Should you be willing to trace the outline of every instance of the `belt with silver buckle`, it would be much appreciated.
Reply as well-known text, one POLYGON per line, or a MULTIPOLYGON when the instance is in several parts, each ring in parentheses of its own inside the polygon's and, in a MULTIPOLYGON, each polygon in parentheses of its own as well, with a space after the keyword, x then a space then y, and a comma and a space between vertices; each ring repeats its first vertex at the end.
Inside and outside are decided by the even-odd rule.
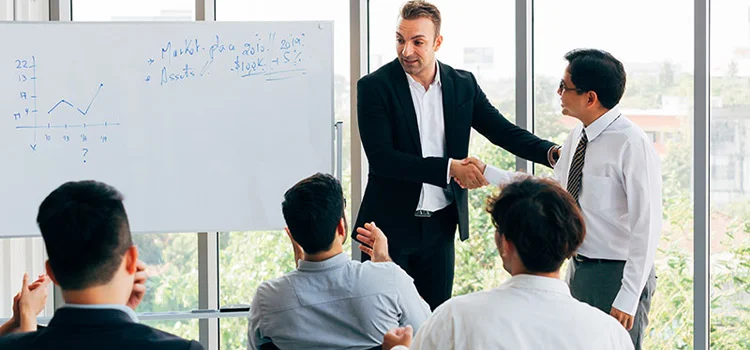
POLYGON ((426 210, 416 210, 414 215, 416 216, 414 217, 419 217, 428 218, 432 216, 434 212, 426 210))

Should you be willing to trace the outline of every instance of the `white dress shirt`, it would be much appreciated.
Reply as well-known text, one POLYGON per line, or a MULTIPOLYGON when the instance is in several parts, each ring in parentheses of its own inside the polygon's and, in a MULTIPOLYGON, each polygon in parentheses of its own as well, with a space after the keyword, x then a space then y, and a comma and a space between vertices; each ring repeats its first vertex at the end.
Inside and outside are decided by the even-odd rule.
POLYGON ((513 277, 497 288, 452 298, 437 308, 416 334, 410 348, 414 350, 425 349, 484 349, 533 350, 610 350, 633 349, 632 341, 626 330, 612 317, 589 305, 574 299, 564 281, 553 278, 521 274, 513 277))
MULTIPOLYGON (((436 74, 433 82, 429 85, 429 89, 425 89, 423 85, 415 80, 412 76, 405 72, 408 80, 412 99, 415 110, 420 137, 422 157, 445 157, 446 152, 445 129, 443 105, 443 98, 439 67, 436 60, 436 74)), ((437 211, 446 207, 452 202, 452 194, 447 190, 431 184, 423 184, 418 206, 415 210, 437 211)), ((446 171, 446 185, 450 179, 450 159, 446 171)))
MULTIPOLYGON (((655 256, 662 229, 662 188, 660 160, 650 139, 639 127, 620 113, 616 106, 585 128, 588 141, 583 169, 582 184, 579 200, 586 225, 587 233, 578 253, 590 258, 625 261, 622 285, 612 306, 631 315, 635 314, 640 296, 654 263, 655 256)), ((580 123, 570 133, 563 146, 561 156, 554 169, 555 178, 566 188, 570 166, 584 127, 580 123)), ((484 173, 489 183, 497 185, 511 181, 513 173, 500 170, 488 165, 484 173)))

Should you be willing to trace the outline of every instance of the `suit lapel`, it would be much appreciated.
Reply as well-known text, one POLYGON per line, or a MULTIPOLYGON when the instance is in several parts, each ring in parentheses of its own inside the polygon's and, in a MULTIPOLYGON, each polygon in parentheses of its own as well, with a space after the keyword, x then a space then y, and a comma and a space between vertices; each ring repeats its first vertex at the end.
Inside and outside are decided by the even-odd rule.
POLYGON ((419 156, 422 156, 422 152, 419 132, 414 105, 411 95, 409 84, 406 74, 397 59, 390 63, 392 65, 391 69, 397 97, 407 125, 416 150, 419 156))
POLYGON ((443 63, 437 62, 440 66, 440 75, 442 87, 444 123, 444 128, 446 144, 446 156, 450 158, 452 148, 455 128, 456 123, 455 104, 456 103, 454 83, 447 73, 447 68, 443 63))

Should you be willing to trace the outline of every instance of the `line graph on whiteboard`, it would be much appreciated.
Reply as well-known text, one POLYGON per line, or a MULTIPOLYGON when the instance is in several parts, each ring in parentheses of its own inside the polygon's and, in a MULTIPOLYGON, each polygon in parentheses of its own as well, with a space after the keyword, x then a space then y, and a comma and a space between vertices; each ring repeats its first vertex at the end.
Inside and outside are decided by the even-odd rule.
POLYGON ((116 120, 108 120, 105 116, 112 115, 98 110, 96 102, 100 95, 106 94, 106 87, 104 82, 99 82, 93 87, 89 96, 65 96, 55 99, 41 99, 37 92, 39 81, 37 74, 37 58, 33 55, 28 57, 15 59, 14 68, 17 77, 18 105, 13 113, 14 127, 18 132, 28 132, 28 147, 23 147, 29 152, 36 153, 45 149, 62 148, 78 151, 83 156, 82 163, 86 164, 88 154, 91 150, 103 147, 110 141, 110 129, 120 126, 120 122, 116 120), (41 105, 40 101, 54 101, 40 112, 41 105))

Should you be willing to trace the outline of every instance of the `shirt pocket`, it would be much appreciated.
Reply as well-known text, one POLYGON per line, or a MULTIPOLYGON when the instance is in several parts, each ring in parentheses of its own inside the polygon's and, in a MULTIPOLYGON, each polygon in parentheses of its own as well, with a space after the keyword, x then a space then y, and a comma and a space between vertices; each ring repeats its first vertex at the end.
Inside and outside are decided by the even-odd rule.
POLYGON ((626 203, 625 195, 619 182, 612 178, 608 177, 584 174, 582 179, 583 183, 583 192, 582 205, 586 206, 588 210, 600 211, 616 209, 624 207, 626 203))

